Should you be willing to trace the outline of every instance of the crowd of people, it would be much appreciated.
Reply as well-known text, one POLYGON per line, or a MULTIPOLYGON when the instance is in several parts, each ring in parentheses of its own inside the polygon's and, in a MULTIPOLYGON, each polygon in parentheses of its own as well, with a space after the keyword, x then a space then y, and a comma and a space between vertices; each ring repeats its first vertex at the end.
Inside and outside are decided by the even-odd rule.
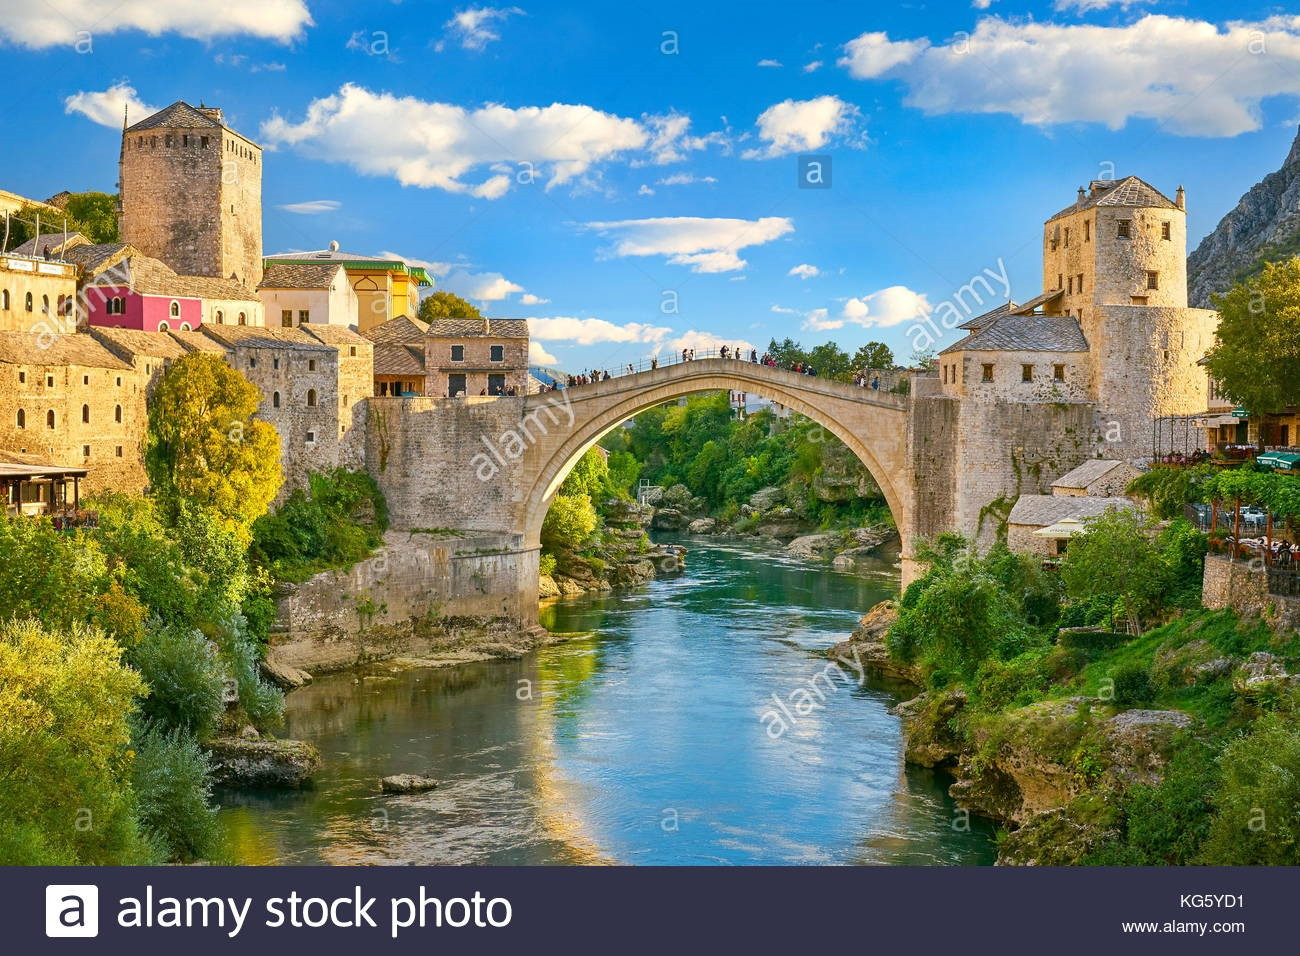
POLYGON ((1189 454, 1179 453, 1171 453, 1160 457, 1159 462, 1162 464, 1184 466, 1191 466, 1200 464, 1211 460, 1211 453, 1202 449, 1197 449, 1189 454))

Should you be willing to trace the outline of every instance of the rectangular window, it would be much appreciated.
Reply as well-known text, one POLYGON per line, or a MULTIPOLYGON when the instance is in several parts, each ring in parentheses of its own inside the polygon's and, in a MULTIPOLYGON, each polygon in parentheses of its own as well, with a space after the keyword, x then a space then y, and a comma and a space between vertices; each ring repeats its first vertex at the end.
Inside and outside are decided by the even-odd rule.
POLYGON ((1065 284, 1063 274, 1058 274, 1058 289, 1064 289, 1065 284))
POLYGON ((26 375, 25 371, 20 371, 18 374, 18 379, 20 384, 24 384, 26 381, 26 375))
POLYGON ((310 324, 310 314, 309 310, 299 310, 299 324, 310 324))
POLYGON ((256 358, 250 357, 248 360, 248 366, 250 369, 256 367, 256 358))
POLYGON ((1077 277, 1077 290, 1081 295, 1084 291, 1084 275, 1080 273, 1077 277))
POLYGON ((188 134, 182 136, 182 146, 187 148, 190 144, 190 138, 188 134))
POLYGON ((1085 220, 1083 224, 1084 228, 1084 241, 1089 243, 1090 239, 1090 221, 1085 220))
POLYGON ((464 345, 452 345, 450 349, 450 357, 452 362, 464 362, 464 345))
POLYGON ((308 371, 316 371, 316 359, 308 359, 308 371))
POLYGON ((1022 364, 1022 382, 1033 382, 1033 364, 1022 364))
POLYGON ((1064 246, 1068 248, 1070 244, 1070 228, 1066 227, 1064 230, 1064 246))
POLYGON ((83 375, 83 385, 90 385, 90 379, 89 375, 83 375))
POLYGON ((349 346, 349 357, 357 357, 357 346, 349 346))
POLYGON ((1127 219, 1120 219, 1117 225, 1117 237, 1126 239, 1131 237, 1131 227, 1132 221, 1127 219))
POLYGON ((993 382, 993 373, 994 365, 986 363, 982 365, 982 382, 993 382))
POLYGON ((83 445, 83 457, 90 457, 91 453, 91 445, 83 445))
POLYGON ((1061 364, 1057 364, 1053 366, 1053 376, 1055 381, 1060 382, 1065 381, 1065 366, 1061 364))
POLYGON ((1162 240, 1171 240, 1171 223, 1167 221, 1162 223, 1162 240))
POLYGON ((200 136, 200 144, 201 148, 207 149, 209 146, 209 136, 200 136))
POLYGON ((465 373, 456 373, 448 375, 448 397, 454 397, 466 395, 467 383, 465 373))
POLYGON ((1073 294, 1074 288, 1074 277, 1070 276, 1067 280, 1067 294, 1073 294))
POLYGON ((273 369, 278 370, 280 367, 280 357, 273 357, 273 369))
POLYGON ((282 327, 292 327, 293 323, 293 314, 292 310, 282 310, 281 314, 282 318, 282 327))
POLYGON ((945 364, 943 367, 942 379, 942 383, 946 385, 949 381, 949 366, 945 364))
POLYGON ((1147 290, 1158 290, 1159 286, 1159 274, 1155 271, 1149 271, 1146 273, 1147 281, 1147 290))
POLYGON ((306 444, 313 444, 315 441, 315 435, 314 431, 308 431, 306 434, 306 444))
POLYGON ((1131 297, 1131 304, 1143 306, 1147 305, 1149 300, 1147 296, 1139 296, 1135 295, 1131 297))
POLYGON ((494 362, 500 362, 504 361, 504 345, 492 345, 490 348, 490 360, 494 362))
POLYGON ((505 394, 506 387, 505 376, 503 373, 492 373, 488 375, 488 381, 487 390, 489 395, 500 396, 505 394))
POLYGON ((52 388, 55 383, 53 375, 46 375, 46 386, 52 388))
POLYGON ((123 457, 123 446, 116 446, 115 451, 115 456, 120 458, 123 457))

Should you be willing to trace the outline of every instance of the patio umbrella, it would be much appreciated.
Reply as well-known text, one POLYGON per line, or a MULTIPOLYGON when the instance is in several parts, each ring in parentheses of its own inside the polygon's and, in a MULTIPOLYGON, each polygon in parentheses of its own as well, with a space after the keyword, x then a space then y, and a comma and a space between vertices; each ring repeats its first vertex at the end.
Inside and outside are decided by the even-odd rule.
POLYGON ((1065 518, 1031 533, 1036 536, 1058 539, 1070 538, 1086 529, 1083 520, 1075 518, 1065 518))

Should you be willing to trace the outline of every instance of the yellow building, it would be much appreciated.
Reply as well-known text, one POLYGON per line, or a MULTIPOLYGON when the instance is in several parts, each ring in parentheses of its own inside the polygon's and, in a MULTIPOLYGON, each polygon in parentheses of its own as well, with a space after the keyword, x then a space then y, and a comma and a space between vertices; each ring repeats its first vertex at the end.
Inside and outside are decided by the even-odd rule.
POLYGON ((338 264, 343 266, 358 300, 358 330, 363 332, 396 318, 415 318, 418 313, 421 289, 432 287, 433 281, 422 267, 412 265, 399 258, 368 256, 342 252, 337 241, 332 241, 326 250, 279 254, 265 257, 264 266, 268 268, 274 265, 307 265, 338 264))

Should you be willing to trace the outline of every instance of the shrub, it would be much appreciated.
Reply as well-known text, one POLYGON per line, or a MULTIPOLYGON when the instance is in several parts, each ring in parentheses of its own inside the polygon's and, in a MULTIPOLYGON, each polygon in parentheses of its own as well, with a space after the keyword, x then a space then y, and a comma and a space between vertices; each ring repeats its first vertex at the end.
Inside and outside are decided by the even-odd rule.
POLYGON ((222 694, 224 671, 202 633, 196 629, 175 625, 163 625, 155 619, 147 627, 145 637, 129 653, 129 661, 138 670, 148 686, 149 694, 140 708, 144 716, 165 728, 183 729, 201 738, 210 733, 224 709, 222 694))
POLYGON ((1300 729, 1295 724, 1295 715, 1275 713, 1260 718, 1249 733, 1226 746, 1221 759, 1221 778, 1214 800, 1216 810, 1200 862, 1216 865, 1300 865, 1300 818, 1296 817, 1300 799, 1300 729))
POLYGON ((1007 661, 990 660, 980 667, 975 679, 975 697, 981 709, 992 712, 1000 711, 1012 706, 1021 706, 1031 703, 1041 696, 1049 681, 1045 668, 1045 659, 1041 652, 1027 652, 1007 661))
POLYGON ((1154 698, 1154 693, 1149 669, 1138 664, 1126 664, 1116 669, 1113 675, 1114 693, 1114 703, 1123 706, 1139 706, 1151 703, 1154 698))
POLYGON ((555 556, 550 554, 541 554, 539 558, 539 574, 548 576, 553 575, 556 569, 557 563, 555 556))
POLYGON ((146 724, 137 733, 135 743, 136 752, 132 772, 138 821, 169 860, 183 862, 211 856, 218 846, 220 832, 215 809, 211 804, 210 762, 192 735, 178 729, 168 731, 146 724))
POLYGON ((238 688, 239 704, 252 724, 259 729, 264 730, 278 726, 283 718, 283 693, 279 689, 263 680, 260 672, 258 650, 252 640, 244 633, 242 621, 237 621, 228 627, 223 649, 223 656, 228 669, 238 688))

